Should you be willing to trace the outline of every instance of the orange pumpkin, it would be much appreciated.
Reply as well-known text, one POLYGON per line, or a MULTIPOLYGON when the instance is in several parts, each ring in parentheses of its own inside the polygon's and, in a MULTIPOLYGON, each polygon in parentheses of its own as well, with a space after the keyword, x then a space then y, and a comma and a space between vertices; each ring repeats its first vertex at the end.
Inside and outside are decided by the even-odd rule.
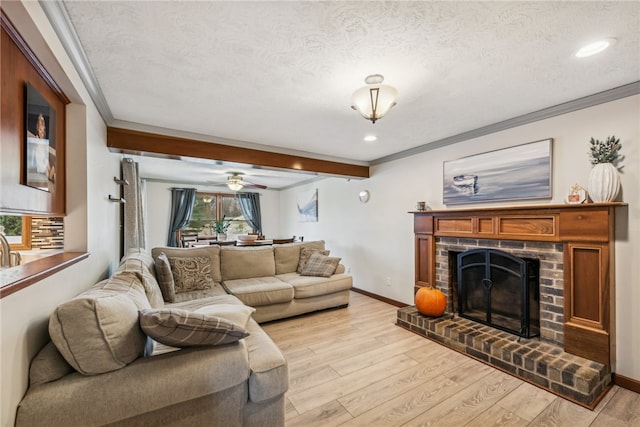
POLYGON ((415 296, 415 304, 419 312, 427 316, 436 317, 442 316, 446 309, 446 297, 440 290, 430 287, 422 287, 417 292, 415 296))

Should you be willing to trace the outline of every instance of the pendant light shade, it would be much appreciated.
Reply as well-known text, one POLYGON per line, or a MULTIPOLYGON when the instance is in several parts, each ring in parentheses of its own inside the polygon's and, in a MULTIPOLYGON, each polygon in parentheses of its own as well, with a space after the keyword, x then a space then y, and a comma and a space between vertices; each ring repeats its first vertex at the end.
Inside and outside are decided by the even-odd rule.
POLYGON ((394 87, 383 84, 384 78, 381 74, 375 74, 367 77, 365 80, 366 85, 356 90, 352 96, 352 108, 360 113, 366 119, 374 123, 381 118, 395 105, 398 92, 394 87))
POLYGON ((242 189, 243 187, 244 186, 240 183, 236 182, 228 182, 227 185, 230 190, 234 191, 238 191, 242 189))
POLYGON ((240 191, 244 186, 243 177, 239 174, 235 173, 230 176, 229 177, 226 183, 227 186, 230 190, 235 191, 240 191))

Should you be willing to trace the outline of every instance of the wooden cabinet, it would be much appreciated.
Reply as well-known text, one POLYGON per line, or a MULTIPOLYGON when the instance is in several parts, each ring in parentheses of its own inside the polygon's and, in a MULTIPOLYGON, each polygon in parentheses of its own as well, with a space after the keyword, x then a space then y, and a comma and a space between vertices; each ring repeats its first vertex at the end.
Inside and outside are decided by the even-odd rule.
POLYGON ((615 208, 627 206, 621 203, 605 203, 603 204, 534 206, 430 211, 414 211, 415 257, 415 289, 435 284, 436 254, 436 238, 443 237, 541 242, 558 242, 563 244, 564 284, 564 351, 606 364, 611 363, 611 351, 613 328, 613 270, 614 220, 615 208))

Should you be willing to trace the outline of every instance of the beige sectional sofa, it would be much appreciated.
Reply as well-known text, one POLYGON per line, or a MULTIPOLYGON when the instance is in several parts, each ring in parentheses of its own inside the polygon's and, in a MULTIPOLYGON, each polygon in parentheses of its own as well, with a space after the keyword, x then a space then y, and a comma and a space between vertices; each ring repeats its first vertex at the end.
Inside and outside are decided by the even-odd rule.
POLYGON ((352 279, 339 264, 327 278, 309 274, 309 269, 319 268, 324 277, 331 267, 308 264, 303 272, 300 258, 326 262, 332 257, 322 257, 325 242, 309 242, 250 248, 212 246, 192 249, 155 248, 150 252, 134 249, 124 257, 117 271, 112 276, 57 308, 50 317, 49 330, 52 339, 31 362, 29 387, 18 408, 16 426, 88 426, 92 425, 135 426, 159 425, 218 426, 284 426, 284 394, 288 387, 288 370, 284 355, 257 323, 322 309, 348 305, 352 279), (161 344, 167 338, 166 329, 180 332, 178 348, 161 344), (144 319, 159 322, 160 334, 145 327, 144 319), (182 315, 187 323, 174 326, 176 315, 182 315), (187 341, 201 338, 206 345, 197 345, 187 341), (169 278, 159 265, 173 269, 169 278), (174 295, 166 290, 171 277, 174 295), (197 332, 184 334, 185 324, 197 332), (214 324, 212 329, 201 330, 214 324))

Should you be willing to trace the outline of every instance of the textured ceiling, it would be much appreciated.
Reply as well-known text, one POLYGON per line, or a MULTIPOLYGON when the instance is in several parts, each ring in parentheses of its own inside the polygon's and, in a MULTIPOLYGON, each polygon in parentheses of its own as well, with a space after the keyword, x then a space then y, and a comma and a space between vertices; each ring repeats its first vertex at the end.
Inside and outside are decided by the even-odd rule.
POLYGON ((195 133, 245 143, 265 145, 264 149, 291 150, 365 163, 451 136, 640 80, 640 6, 638 2, 293 2, 64 1, 65 6, 114 120, 195 133), (383 73, 386 82, 398 88, 398 103, 387 116, 372 125, 349 107, 352 92, 363 84, 365 75, 383 73), (615 37, 618 43, 598 56, 578 60, 573 55, 584 43, 605 37, 615 37), (379 138, 371 144, 362 140, 369 133, 379 138))

